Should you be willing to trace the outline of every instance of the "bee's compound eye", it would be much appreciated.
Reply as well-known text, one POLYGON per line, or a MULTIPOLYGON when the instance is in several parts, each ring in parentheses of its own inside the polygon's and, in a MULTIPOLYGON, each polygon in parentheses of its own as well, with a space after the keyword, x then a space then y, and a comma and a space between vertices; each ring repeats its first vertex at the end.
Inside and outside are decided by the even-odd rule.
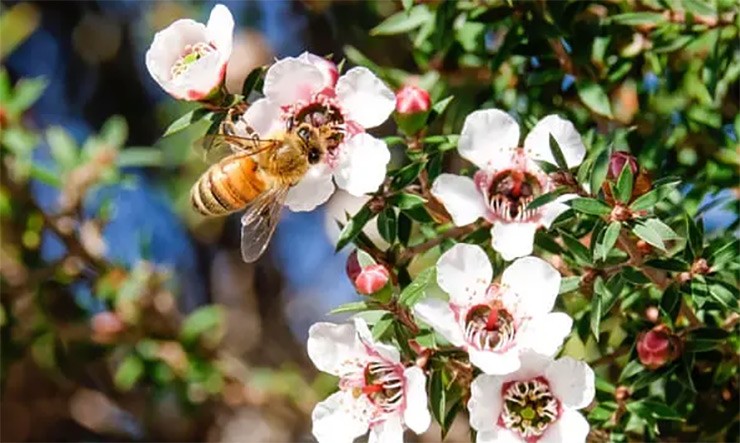
POLYGON ((316 148, 313 148, 309 150, 308 155, 308 161, 310 164, 314 164, 318 163, 321 157, 320 151, 316 148))
POLYGON ((304 140, 308 140, 310 133, 309 129, 305 127, 302 127, 297 130, 297 134, 300 138, 304 140))

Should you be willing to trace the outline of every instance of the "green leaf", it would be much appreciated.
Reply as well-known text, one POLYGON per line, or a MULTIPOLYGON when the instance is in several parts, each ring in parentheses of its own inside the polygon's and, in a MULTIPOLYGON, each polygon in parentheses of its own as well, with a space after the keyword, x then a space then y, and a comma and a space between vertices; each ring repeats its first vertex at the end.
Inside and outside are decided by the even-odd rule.
POLYGON ((371 331, 373 336, 373 339, 379 342, 386 332, 393 326, 394 320, 393 315, 389 313, 385 313, 373 326, 371 331))
POLYGON ((578 276, 571 276, 567 277, 562 277, 560 286, 559 293, 560 295, 577 290, 580 286, 580 282, 581 278, 578 276))
POLYGON ((25 78, 21 79, 16 83, 11 101, 6 105, 10 113, 15 114, 22 113, 32 106, 40 97, 48 85, 48 82, 42 77, 38 77, 34 78, 25 78))
POLYGON ((658 185, 654 183, 654 189, 642 195, 636 199, 629 206, 631 210, 636 211, 651 209, 660 201, 662 201, 670 192, 674 190, 676 186, 681 181, 675 180, 658 185))
POLYGON ((115 373, 114 378, 114 382, 117 388, 122 391, 130 391, 138 381, 144 374, 144 364, 137 354, 129 354, 121 363, 115 373))
POLYGON ((662 239, 661 235, 652 228, 644 224, 638 223, 633 229, 632 231, 636 236, 645 241, 651 245, 661 250, 665 250, 665 246, 662 239))
POLYGON ((30 176, 35 179, 45 184, 58 188, 62 187, 62 180, 58 173, 54 171, 48 169, 36 163, 32 163, 30 167, 30 176))
MULTIPOLYGON (((427 125, 429 125, 437 119, 441 115, 442 115, 454 98, 455 96, 451 95, 433 104, 431 111, 427 119, 427 125)), ((452 137, 450 136, 442 136, 445 137, 452 137)))
POLYGON ((609 21, 618 24, 631 26, 662 23, 666 20, 662 13, 654 12, 629 12, 612 16, 607 19, 609 21))
POLYGON ((601 253, 601 260, 604 261, 608 255, 609 251, 613 248, 616 243, 621 230, 621 223, 618 221, 612 221, 609 225, 604 233, 602 244, 601 253))
POLYGON ((688 239, 688 244, 692 253, 692 258, 696 258, 701 257, 703 250, 703 242, 704 238, 703 225, 702 221, 697 222, 690 216, 686 213, 685 220, 688 239))
POLYGON ((399 193, 387 198, 386 202, 390 205, 397 207, 402 210, 410 209, 424 204, 427 200, 422 197, 417 195, 405 193, 399 193))
POLYGON ((718 328, 706 327, 691 331, 686 339, 686 352, 706 352, 717 348, 726 343, 730 335, 728 331, 718 328))
POLYGON ((567 163, 560 147, 557 141, 552 134, 549 134, 549 142, 550 150, 554 159, 555 159, 556 163, 560 170, 566 171, 569 169, 567 163))
POLYGON ((609 205, 599 200, 593 198, 579 197, 568 202, 573 209, 582 213, 600 216, 611 214, 612 209, 609 205))
POLYGON ((212 112, 204 108, 199 108, 185 114, 173 122, 169 126, 161 137, 166 137, 176 133, 185 129, 191 125, 203 120, 210 118, 213 114, 212 112))
POLYGON ((672 285, 666 289, 663 294, 660 301, 660 309, 665 315, 673 321, 677 318, 680 308, 682 294, 676 285, 672 285))
POLYGON ((682 421, 684 420, 683 416, 663 402, 647 400, 642 400, 634 402, 628 402, 626 405, 626 409, 630 412, 640 417, 650 421, 655 420, 667 420, 682 421))
POLYGON ((560 233, 563 240, 567 249, 576 259, 584 264, 591 264, 591 254, 588 248, 579 241, 578 239, 563 231, 560 232, 560 233))
POLYGON ((724 267, 724 265, 730 262, 738 256, 738 249, 740 249, 740 241, 736 239, 713 252, 711 256, 711 260, 712 268, 716 268, 718 270, 724 267))
POLYGON ((555 200, 560 196, 568 192, 568 188, 564 187, 559 187, 553 191, 541 195, 532 200, 527 206, 527 210, 532 210, 538 208, 555 200))
POLYGON ((415 181, 426 164, 425 160, 420 162, 413 162, 392 173, 393 177, 391 181, 391 188, 395 190, 400 190, 404 188, 415 181))
POLYGON ((683 260, 678 258, 672 257, 670 258, 659 258, 647 260, 644 264, 647 266, 658 269, 672 271, 676 272, 689 271, 689 264, 683 260))
POLYGON ((625 162, 622 170, 619 176, 614 190, 615 198, 622 203, 628 203, 632 194, 634 178, 632 172, 629 162, 625 162))
MULTIPOLYGON (((737 287, 734 286, 712 277, 706 277, 705 279, 708 286, 709 297, 711 297, 725 307, 737 311, 738 307, 738 302, 740 298, 740 293, 737 287)), ((698 280, 702 278, 701 276, 695 276, 694 279, 698 280)))
POLYGON ((128 167, 159 167, 164 165, 164 156, 162 151, 156 148, 140 147, 127 147, 118 154, 116 161, 117 166, 121 168, 128 167))
POLYGON ((406 11, 401 11, 390 16, 370 31, 371 36, 400 34, 406 33, 415 29, 428 21, 433 19, 433 16, 426 5, 417 5, 406 11))
POLYGON ((411 236, 412 228, 412 219, 402 212, 397 215, 397 236, 399 241, 402 245, 407 246, 409 242, 411 236))
POLYGON ((433 416, 438 423, 443 423, 446 410, 446 394, 445 383, 443 379, 444 369, 432 371, 430 385, 430 404, 433 416))
POLYGON ((363 268, 377 264, 374 258, 368 253, 362 249, 358 248, 356 251, 357 261, 360 267, 363 268))
POLYGON ((663 241, 678 240, 682 238, 671 228, 660 220, 656 218, 646 220, 642 222, 649 227, 656 231, 661 237, 663 241))
POLYGON ((190 314, 183 322, 180 333, 181 340, 185 343, 195 343, 203 334, 216 332, 216 335, 220 335, 220 331, 224 328, 225 313, 222 306, 216 305, 209 305, 197 309, 190 314))
POLYGON ((258 91, 262 89, 263 77, 267 70, 267 66, 260 66, 252 70, 245 79, 242 86, 242 94, 245 100, 247 100, 251 93, 256 90, 258 91))
POLYGON ((414 279, 412 283, 405 287, 399 296, 399 303, 406 306, 412 306, 418 302, 424 295, 426 289, 429 284, 434 282, 436 278, 436 267, 432 266, 423 271, 414 279))
POLYGON ((352 302, 341 305, 330 311, 329 314, 336 314, 354 312, 364 311, 369 309, 370 307, 367 302, 363 301, 356 302, 352 302))
POLYGON ((600 84, 588 80, 577 83, 577 92, 582 102, 595 113, 611 118, 612 114, 608 95, 606 93, 600 84))
POLYGON ((366 203, 349 221, 346 225, 344 225, 340 233, 335 250, 338 251, 354 240, 362 230, 367 223, 374 215, 366 203))
POLYGON ((50 148, 51 154, 57 164, 63 172, 67 172, 73 169, 78 163, 79 156, 78 147, 74 139, 62 127, 54 126, 46 130, 46 139, 50 148))
MULTIPOLYGON (((598 343, 600 339, 600 323, 602 315, 603 303, 602 297, 595 290, 591 301, 590 324, 590 329, 593 335, 598 343)), ((603 280, 598 276, 595 282, 594 287, 599 283, 603 288, 603 280)))
POLYGON ((591 174, 590 183, 591 192, 595 195, 599 192, 606 177, 608 172, 610 153, 608 149, 604 149, 595 159, 593 169, 591 174))
POLYGON ((396 239, 397 231, 396 211, 391 207, 387 207, 377 216, 377 227, 380 234, 383 239, 390 244, 393 244, 396 239))
POLYGON ((107 145, 106 147, 118 149, 124 145, 128 136, 128 126, 126 121, 121 115, 116 115, 109 118, 103 125, 100 131, 100 136, 107 145))

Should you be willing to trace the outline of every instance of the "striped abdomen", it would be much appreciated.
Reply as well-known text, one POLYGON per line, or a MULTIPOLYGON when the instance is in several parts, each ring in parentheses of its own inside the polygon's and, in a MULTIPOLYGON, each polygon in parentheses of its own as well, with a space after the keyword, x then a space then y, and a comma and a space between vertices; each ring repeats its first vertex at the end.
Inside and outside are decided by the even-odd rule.
POLYGON ((256 162, 249 155, 236 154, 223 159, 209 168, 194 185, 191 191, 191 201, 194 208, 204 215, 213 216, 226 214, 243 208, 265 190, 266 186, 256 162))

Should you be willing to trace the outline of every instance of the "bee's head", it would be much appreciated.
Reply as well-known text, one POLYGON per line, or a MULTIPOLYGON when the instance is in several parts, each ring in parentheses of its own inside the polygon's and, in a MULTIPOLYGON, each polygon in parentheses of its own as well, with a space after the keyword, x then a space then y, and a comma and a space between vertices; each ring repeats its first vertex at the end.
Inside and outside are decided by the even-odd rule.
POLYGON ((312 165, 317 163, 321 160, 322 154, 320 147, 319 131, 314 127, 307 123, 303 123, 298 126, 295 133, 301 141, 304 150, 307 156, 308 162, 312 165))

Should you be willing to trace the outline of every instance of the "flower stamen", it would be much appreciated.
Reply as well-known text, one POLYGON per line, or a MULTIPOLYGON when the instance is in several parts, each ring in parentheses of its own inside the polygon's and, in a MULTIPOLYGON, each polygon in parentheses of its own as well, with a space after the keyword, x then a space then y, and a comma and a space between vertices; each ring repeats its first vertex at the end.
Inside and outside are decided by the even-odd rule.
POLYGON ((498 303, 494 302, 493 306, 485 305, 480 305, 472 307, 468 312, 466 319, 465 332, 465 338, 468 343, 479 350, 496 351, 504 350, 514 341, 515 335, 514 317, 504 308, 498 303))
POLYGON ((180 58, 172 65, 171 70, 172 78, 175 78, 183 74, 190 69, 193 63, 211 53, 216 51, 217 48, 211 43, 199 42, 193 45, 186 45, 180 58))
POLYGON ((540 377, 531 380, 514 382, 503 387, 504 406, 499 419, 503 426, 515 432, 528 441, 535 441, 540 438, 549 425, 558 419, 560 408, 559 401, 554 397, 546 380, 540 377))

